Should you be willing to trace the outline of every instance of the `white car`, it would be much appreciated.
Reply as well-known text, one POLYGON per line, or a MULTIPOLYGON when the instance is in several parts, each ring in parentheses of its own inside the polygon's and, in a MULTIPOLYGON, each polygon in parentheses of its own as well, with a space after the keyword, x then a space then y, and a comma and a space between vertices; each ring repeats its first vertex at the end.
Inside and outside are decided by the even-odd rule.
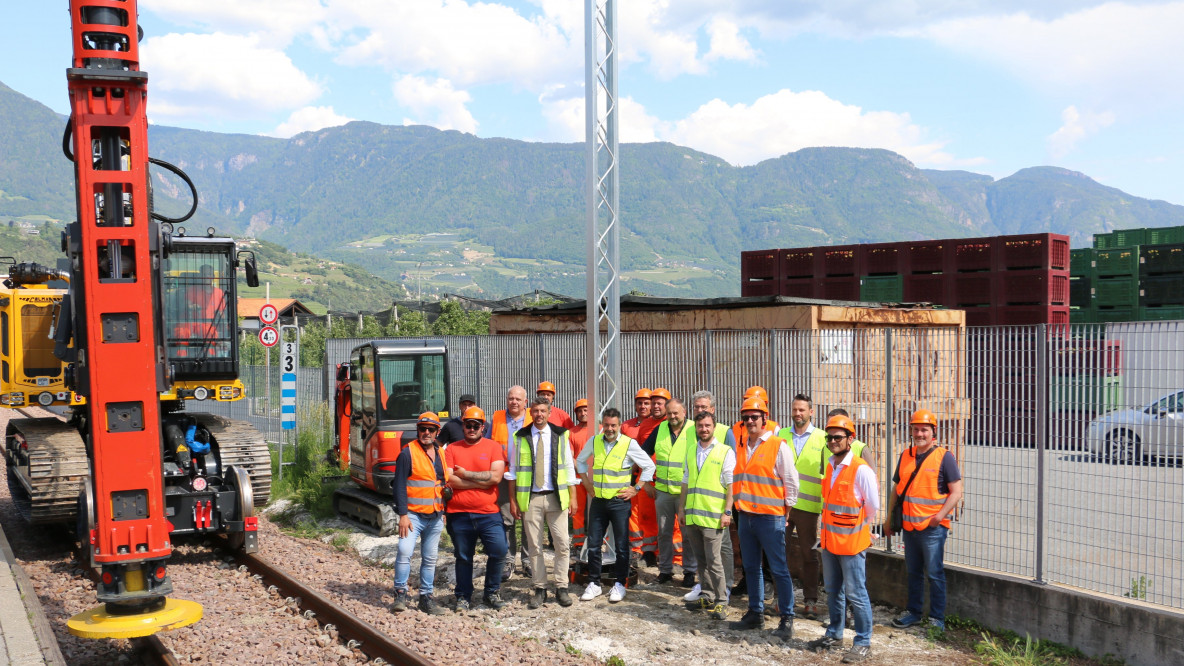
POLYGON ((1161 459, 1181 457, 1184 452, 1184 390, 1168 394, 1139 409, 1131 409, 1112 412, 1096 418, 1089 424, 1088 443, 1090 451, 1102 460, 1119 463, 1138 463, 1149 456, 1161 459))

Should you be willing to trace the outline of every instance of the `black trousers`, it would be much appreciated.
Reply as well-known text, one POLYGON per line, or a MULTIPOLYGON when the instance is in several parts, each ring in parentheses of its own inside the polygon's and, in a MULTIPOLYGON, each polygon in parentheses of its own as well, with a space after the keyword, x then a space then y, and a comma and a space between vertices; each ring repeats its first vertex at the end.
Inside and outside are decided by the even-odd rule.
POLYGON ((630 502, 616 497, 608 499, 590 497, 587 535, 589 578, 592 582, 600 584, 602 568, 602 545, 607 526, 611 524, 614 532, 616 560, 614 566, 615 580, 624 586, 628 578, 630 557, 629 520, 632 506, 630 502))

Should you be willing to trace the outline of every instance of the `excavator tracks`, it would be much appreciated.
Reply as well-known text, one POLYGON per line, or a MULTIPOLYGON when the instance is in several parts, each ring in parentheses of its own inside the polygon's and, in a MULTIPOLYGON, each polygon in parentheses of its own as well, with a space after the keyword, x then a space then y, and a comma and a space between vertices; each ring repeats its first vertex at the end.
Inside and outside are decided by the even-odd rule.
POLYGON ((190 415, 211 433, 217 445, 223 471, 234 465, 246 471, 250 475, 255 507, 263 507, 269 502, 272 474, 271 456, 267 445, 261 433, 247 422, 228 419, 219 415, 192 413, 190 415))
POLYGON ((336 489, 333 496, 333 506, 338 517, 370 533, 380 536, 388 536, 398 532, 398 517, 389 496, 385 498, 371 491, 351 486, 336 489))
POLYGON ((7 480, 14 502, 23 518, 33 524, 72 523, 77 519, 78 498, 84 482, 89 476, 89 464, 84 440, 73 426, 57 417, 11 419, 7 427, 6 438, 7 480))

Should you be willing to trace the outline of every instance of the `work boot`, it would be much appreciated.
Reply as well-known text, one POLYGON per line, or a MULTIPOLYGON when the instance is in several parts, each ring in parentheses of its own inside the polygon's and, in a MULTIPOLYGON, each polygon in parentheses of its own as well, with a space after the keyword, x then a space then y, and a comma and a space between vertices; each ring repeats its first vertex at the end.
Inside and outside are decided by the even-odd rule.
POLYGON ((645 552, 643 555, 643 559, 647 567, 656 567, 658 562, 657 558, 657 554, 653 552, 645 552))
POLYGON ((546 588, 535 588, 528 603, 528 609, 537 609, 545 603, 546 597, 546 588))
POLYGON ((790 640, 793 636, 793 618, 783 616, 780 620, 778 627, 773 631, 773 635, 783 640, 790 640))
POLYGON ((921 617, 910 612, 906 611, 905 613, 891 621, 892 626, 898 628, 907 628, 921 623, 922 619, 921 617))
POLYGON ((687 602, 685 606, 689 611, 711 610, 717 604, 706 596, 701 596, 693 602, 687 602))
POLYGON ((674 578, 672 573, 660 573, 655 583, 661 585, 671 582, 674 578))
POLYGON ((816 652, 825 652, 841 645, 841 641, 825 633, 821 638, 807 642, 806 648, 816 652))
POLYGON ((471 606, 469 599, 457 598, 455 606, 455 611, 460 614, 466 614, 470 610, 471 606))
POLYGON ((684 573, 682 581, 680 585, 684 588, 691 588, 695 586, 696 582, 696 573, 692 572, 684 573))
POLYGON ((422 612, 431 615, 438 616, 447 614, 446 610, 435 603, 434 598, 430 595, 422 595, 421 593, 418 603, 418 609, 422 612))
POLYGON ((406 591, 402 590, 395 590, 394 595, 394 600, 391 606, 392 612, 398 613, 407 610, 408 604, 408 595, 406 591))
POLYGON ((719 603, 714 606, 709 612, 709 616, 713 619, 719 621, 725 620, 727 616, 727 608, 725 604, 719 603))
POLYGON ((805 619, 812 620, 818 620, 817 609, 817 602, 813 600, 807 600, 804 604, 802 615, 805 619))
POLYGON ((740 620, 729 623, 729 628, 735 630, 751 630, 763 628, 763 616, 759 613, 752 610, 747 610, 740 620))
POLYGON ((512 558, 507 558, 503 566, 502 578, 502 582, 508 582, 514 577, 514 563, 512 558))
POLYGON ((862 661, 870 656, 870 646, 866 645, 853 645, 844 655, 841 660, 841 663, 856 663, 862 661))
POLYGON ((571 606, 573 602, 571 595, 566 587, 559 587, 555 593, 557 602, 560 606, 565 607, 571 606))
POLYGON ((747 595, 747 586, 746 579, 742 577, 740 580, 736 581, 736 584, 732 587, 731 594, 732 597, 743 597, 747 595))
POLYGON ((494 592, 494 593, 483 595, 483 601, 484 605, 494 610, 499 610, 505 606, 506 602, 501 598, 499 593, 494 592))

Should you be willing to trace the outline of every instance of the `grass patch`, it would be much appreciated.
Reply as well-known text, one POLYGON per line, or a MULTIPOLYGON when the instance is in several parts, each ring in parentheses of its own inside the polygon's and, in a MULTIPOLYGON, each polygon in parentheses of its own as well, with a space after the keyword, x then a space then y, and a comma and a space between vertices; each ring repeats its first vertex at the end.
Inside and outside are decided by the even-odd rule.
POLYGON ((293 464, 283 466, 282 479, 279 470, 278 452, 273 451, 272 456, 273 475, 272 500, 287 499, 292 502, 291 508, 280 513, 272 519, 295 529, 291 522, 299 522, 297 514, 307 514, 313 520, 333 517, 332 496, 334 491, 342 482, 324 483, 322 477, 338 475, 341 471, 327 463, 326 454, 332 442, 331 424, 333 420, 326 403, 302 409, 298 415, 301 425, 296 447, 284 447, 285 461, 293 464))
POLYGON ((993 666, 1061 666, 1095 664, 1103 666, 1120 666, 1126 662, 1109 655, 1099 658, 1091 658, 1078 649, 1057 642, 1024 636, 1006 629, 990 629, 973 620, 949 615, 946 619, 947 632, 941 632, 932 627, 927 628, 926 635, 929 640, 955 645, 974 652, 986 664, 993 666))

